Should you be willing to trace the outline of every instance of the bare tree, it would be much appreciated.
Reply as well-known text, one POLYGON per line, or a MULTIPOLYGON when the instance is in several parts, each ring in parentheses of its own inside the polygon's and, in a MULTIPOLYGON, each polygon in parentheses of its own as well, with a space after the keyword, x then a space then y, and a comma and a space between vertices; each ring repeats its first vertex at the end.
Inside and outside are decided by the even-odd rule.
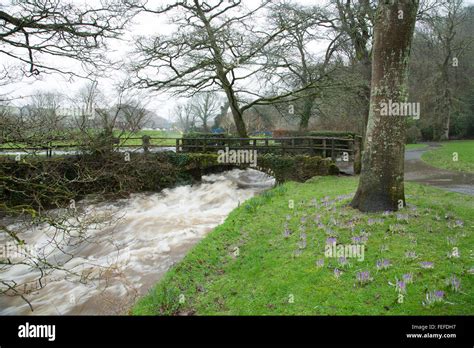
POLYGON ((369 0, 362 0, 358 1, 352 0, 345 1, 339 0, 334 0, 340 22, 338 31, 341 33, 341 42, 340 46, 344 49, 353 64, 357 65, 361 75, 365 81, 365 85, 362 92, 361 96, 366 102, 366 109, 363 116, 365 125, 367 125, 369 114, 370 92, 371 71, 372 63, 372 46, 374 17, 376 2, 369 0))
POLYGON ((437 112, 438 116, 438 123, 441 129, 439 137, 444 140, 449 139, 450 123, 454 105, 454 99, 452 91, 452 78, 453 72, 457 67, 458 63, 466 49, 474 40, 465 38, 460 40, 460 27, 466 19, 466 13, 463 9, 463 0, 446 0, 441 2, 438 6, 425 15, 423 22, 427 27, 427 32, 424 32, 424 39, 430 41, 431 50, 430 54, 438 57, 437 66, 438 73, 436 81, 440 94, 437 101, 438 108, 437 112))
MULTIPOLYGON (((83 164, 81 158, 67 170, 65 161, 49 160, 39 157, 17 160, 1 155, 0 176, 0 245, 12 244, 15 250, 14 257, 4 255, 0 261, 0 294, 20 296, 28 302, 27 296, 33 285, 35 290, 44 287, 49 274, 55 270, 65 271, 69 275, 73 274, 82 281, 83 275, 64 266, 72 257, 74 246, 89 238, 86 231, 93 225, 99 227, 101 222, 99 216, 93 217, 70 206, 72 200, 81 195, 81 190, 111 175, 102 167, 92 169, 83 164), (36 254, 29 253, 35 243, 25 237, 33 227, 51 232, 49 243, 36 254), (31 273, 28 283, 20 283, 9 270, 16 267, 28 267, 31 273), (78 175, 71 179, 70 175, 78 175)), ((105 71, 108 61, 103 52, 108 38, 118 38, 125 24, 133 13, 120 0, 100 1, 93 4, 84 1, 79 4, 71 0, 11 0, 0 5, 0 55, 2 62, 0 69, 0 85, 4 86, 22 77, 50 73, 65 74, 69 76, 89 76, 91 69, 98 68, 105 71), (81 63, 78 69, 71 68, 72 63, 81 63)), ((30 104, 20 108, 2 108, 2 139, 16 143, 40 145, 65 132, 66 115, 60 113, 64 98, 58 98, 56 94, 42 92, 33 96, 30 104)), ((10 98, 1 94, 2 101, 10 98)))
POLYGON ((11 0, 9 4, 4 4, 0 9, 0 56, 8 57, 20 64, 22 72, 28 76, 51 72, 66 73, 72 75, 83 75, 79 72, 50 63, 47 58, 58 57, 81 62, 85 66, 96 68, 107 61, 100 49, 105 47, 106 39, 111 38, 118 38, 124 25, 133 13, 118 0, 100 2, 98 6, 92 6, 84 2, 80 6, 69 0, 33 0, 15 1, 11 0))
POLYGON ((205 132, 209 132, 209 123, 219 114, 220 110, 220 101, 216 94, 211 92, 204 92, 194 95, 196 96, 192 98, 191 102, 193 110, 196 116, 200 121, 205 132))
POLYGON ((185 133, 186 133, 195 128, 196 123, 197 119, 196 114, 193 109, 194 109, 191 103, 189 101, 183 104, 179 104, 175 107, 174 112, 178 118, 177 121, 178 128, 185 133))
POLYGON ((293 99, 290 106, 296 115, 300 117, 300 129, 304 130, 308 128, 308 124, 311 117, 316 98, 320 92, 328 73, 327 68, 339 41, 340 33, 336 33, 330 40, 325 53, 321 58, 309 48, 334 34, 328 28, 335 28, 335 18, 330 18, 330 13, 316 6, 308 7, 285 1, 272 4, 269 20, 273 28, 288 28, 275 39, 270 49, 266 50, 268 59, 275 62, 275 69, 272 75, 281 77, 275 86, 285 86, 290 90, 308 87, 297 94, 299 100, 293 99))
POLYGON ((381 1, 378 6, 374 32, 373 64, 372 71, 370 112, 366 134, 366 147, 363 154, 361 174, 358 188, 351 204, 354 208, 365 211, 397 210, 400 205, 405 205, 404 186, 404 162, 406 117, 402 115, 387 116, 383 114, 380 105, 383 102, 401 103, 406 101, 407 68, 409 59, 411 42, 414 30, 419 0, 401 0, 396 2, 389 2, 381 1))
MULTIPOLYGON (((219 1, 212 3, 197 0, 177 1, 171 5, 152 9, 142 2, 130 2, 133 8, 158 15, 165 13, 173 14, 173 23, 176 27, 174 34, 165 37, 143 38, 138 41, 136 62, 133 67, 137 77, 137 83, 143 87, 163 91, 169 91, 182 96, 191 96, 198 92, 207 91, 223 91, 229 103, 238 134, 242 137, 248 137, 243 115, 244 111, 255 105, 274 103, 307 88, 307 86, 278 95, 269 94, 268 81, 276 63, 268 60, 268 56, 263 52, 275 39, 289 28, 285 26, 272 30, 261 28, 260 13, 270 2, 266 0, 250 9, 245 8, 241 0, 219 1)), ((299 22, 291 25, 301 25, 299 22)))
POLYGON ((56 92, 43 92, 37 91, 30 96, 27 104, 21 107, 17 107, 11 106, 3 108, 2 127, 2 141, 10 144, 10 146, 22 146, 26 145, 39 146, 45 146, 59 136, 59 133, 63 131, 67 124, 66 117, 59 112, 61 106, 64 99, 63 96, 56 92))

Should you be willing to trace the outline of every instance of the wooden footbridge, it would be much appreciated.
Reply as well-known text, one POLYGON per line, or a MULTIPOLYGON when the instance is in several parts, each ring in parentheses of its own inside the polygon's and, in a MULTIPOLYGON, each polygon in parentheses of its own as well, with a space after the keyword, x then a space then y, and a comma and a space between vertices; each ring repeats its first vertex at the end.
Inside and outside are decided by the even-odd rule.
MULTIPOLYGON (((139 151, 150 152, 168 150, 180 153, 216 153, 220 150, 257 150, 257 155, 271 153, 276 155, 287 156, 299 155, 318 156, 325 158, 331 158, 334 162, 346 165, 352 163, 354 167, 354 172, 358 173, 360 167, 361 149, 361 137, 331 137, 311 136, 289 137, 253 138, 224 137, 220 136, 172 138, 154 137, 146 135, 140 137, 127 137, 125 141, 116 139, 113 148, 122 151, 139 151)), ((11 152, 20 151, 28 153, 41 153, 50 157, 56 153, 72 153, 85 147, 80 144, 69 143, 64 139, 55 139, 50 141, 41 143, 15 141, 15 146, 7 144, 0 144, 0 151, 4 154, 11 152)))

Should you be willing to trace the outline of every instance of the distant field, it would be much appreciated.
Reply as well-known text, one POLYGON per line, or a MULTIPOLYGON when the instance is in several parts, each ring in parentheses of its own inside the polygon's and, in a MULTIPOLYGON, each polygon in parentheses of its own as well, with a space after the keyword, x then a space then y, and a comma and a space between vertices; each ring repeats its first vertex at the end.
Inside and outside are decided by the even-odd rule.
MULTIPOLYGON (((172 138, 182 138, 182 133, 175 131, 170 131, 148 130, 143 130, 133 134, 127 133, 122 135, 121 139, 123 139, 121 145, 141 145, 142 143, 141 139, 127 139, 130 138, 140 138, 144 135, 147 135, 153 138, 154 137, 170 138, 169 140, 165 139, 159 139, 151 140, 151 145, 165 145, 174 146, 176 141, 172 138)), ((121 133, 117 130, 116 135, 118 135, 121 133)))
POLYGON ((442 143, 441 147, 427 152, 422 155, 422 160, 435 167, 465 172, 474 172, 474 140, 465 140, 463 141, 451 141, 442 143), (457 155, 457 162, 456 159, 456 153, 457 155))
MULTIPOLYGON (((135 133, 127 132, 123 134, 119 131, 114 131, 114 135, 118 137, 121 133, 121 146, 142 145, 141 137, 144 135, 148 135, 153 138, 153 137, 170 138, 170 139, 152 140, 151 143, 153 145, 165 145, 174 146, 176 141, 172 138, 182 138, 182 133, 175 131, 144 130, 135 133), (130 138, 138 138, 136 139, 128 139, 130 138)), ((7 149, 21 149, 29 146, 24 144, 18 143, 7 143, 5 144, 0 144, 0 148, 7 149)), ((56 141, 52 142, 52 145, 59 146, 73 146, 77 144, 72 140, 67 140, 63 141, 56 141)), ((63 135, 64 139, 71 135, 63 135)))

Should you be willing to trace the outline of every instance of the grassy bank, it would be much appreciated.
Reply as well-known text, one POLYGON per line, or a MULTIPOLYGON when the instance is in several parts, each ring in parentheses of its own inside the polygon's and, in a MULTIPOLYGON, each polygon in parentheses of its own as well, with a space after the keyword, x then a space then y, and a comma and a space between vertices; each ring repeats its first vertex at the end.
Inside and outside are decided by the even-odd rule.
POLYGON ((462 141, 451 141, 443 143, 441 147, 427 152, 422 155, 422 160, 435 167, 466 172, 474 172, 474 140, 464 140, 462 141), (457 162, 456 160, 455 153, 457 153, 457 162))
POLYGON ((287 183, 248 201, 232 212, 226 220, 195 247, 180 263, 173 267, 148 295, 139 300, 131 312, 136 315, 162 315, 185 314, 208 315, 383 315, 474 314, 474 284, 472 247, 474 240, 472 233, 474 201, 470 197, 409 183, 407 187, 407 199, 410 205, 399 213, 383 214, 362 214, 346 206, 357 185, 356 178, 318 177, 305 184, 287 183), (364 259, 347 258, 348 264, 336 258, 325 257, 324 248, 330 235, 337 238, 337 244, 365 243, 364 259), (394 284, 405 274, 411 274, 413 282, 407 283, 403 303, 398 303, 398 292, 394 284), (431 304, 423 305, 427 294, 442 290, 442 298, 431 304), (357 282, 357 274, 366 271, 371 272, 366 282, 357 282), (447 257, 453 250, 457 246, 460 257, 447 257), (377 269, 377 261, 382 263, 384 269, 377 269), (295 208, 288 207, 291 199, 295 208), (461 287, 456 289, 458 279, 461 287))
POLYGON ((406 150, 413 150, 417 149, 415 150, 421 149, 427 147, 427 145, 426 144, 422 144, 416 143, 418 144, 407 144, 406 146, 406 150))

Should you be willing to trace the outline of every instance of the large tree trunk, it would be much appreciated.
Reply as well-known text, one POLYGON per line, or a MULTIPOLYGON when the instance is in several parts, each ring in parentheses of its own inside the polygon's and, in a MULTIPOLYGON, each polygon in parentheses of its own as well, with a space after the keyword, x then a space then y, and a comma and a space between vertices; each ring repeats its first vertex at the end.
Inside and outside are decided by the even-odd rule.
POLYGON ((247 138, 248 137, 245 123, 243 118, 243 114, 239 107, 234 104, 236 103, 230 103, 230 107, 233 117, 234 121, 239 137, 243 138, 247 138))
POLYGON ((230 82, 225 74, 224 69, 222 65, 217 65, 217 73, 218 77, 221 82, 229 104, 230 108, 239 137, 244 138, 248 137, 245 123, 243 117, 243 113, 240 107, 239 107, 237 98, 230 82))
POLYGON ((404 187, 404 161, 406 116, 386 116, 381 114, 380 103, 385 102, 399 103, 406 102, 406 86, 408 61, 418 5, 418 0, 399 0, 392 3, 388 1, 380 1, 378 9, 374 31, 374 40, 372 72, 370 109, 365 142, 365 150, 363 154, 361 175, 357 192, 351 204, 355 208, 366 212, 373 211, 397 210, 400 204, 405 204, 404 187))

